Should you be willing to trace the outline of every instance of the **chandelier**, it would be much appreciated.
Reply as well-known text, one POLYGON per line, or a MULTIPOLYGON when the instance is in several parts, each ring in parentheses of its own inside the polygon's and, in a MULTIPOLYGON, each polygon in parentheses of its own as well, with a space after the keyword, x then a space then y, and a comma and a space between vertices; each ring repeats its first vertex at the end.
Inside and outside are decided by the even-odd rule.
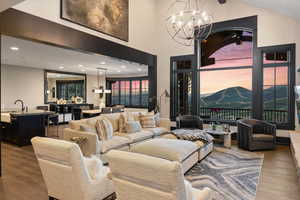
MULTIPOLYGON (((97 76, 98 88, 94 89, 93 88, 93 92, 100 95, 100 98, 103 98, 104 94, 110 94, 111 92, 111 90, 104 89, 106 88, 104 86, 100 84, 100 71, 104 71, 104 79, 106 82, 107 70, 106 68, 97 68, 97 76)), ((103 74, 102 72, 101 74, 103 74)))
POLYGON ((187 46, 191 46, 195 40, 200 40, 200 41, 204 40, 208 37, 211 32, 212 28, 213 18, 208 12, 204 10, 204 3, 200 0, 177 0, 171 4, 166 22, 166 27, 169 34, 173 40, 180 44, 187 46))

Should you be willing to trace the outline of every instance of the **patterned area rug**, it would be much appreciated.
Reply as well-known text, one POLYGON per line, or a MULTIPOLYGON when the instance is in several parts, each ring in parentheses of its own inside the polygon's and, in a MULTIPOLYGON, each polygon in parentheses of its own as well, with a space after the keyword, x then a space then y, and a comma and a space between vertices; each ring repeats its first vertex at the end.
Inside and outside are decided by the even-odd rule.
POLYGON ((189 171, 186 176, 186 179, 190 181, 195 188, 201 189, 205 187, 208 187, 214 190, 214 200, 255 200, 256 193, 262 167, 264 155, 246 151, 243 151, 236 148, 231 149, 227 149, 220 147, 216 147, 214 151, 206 158, 189 171))

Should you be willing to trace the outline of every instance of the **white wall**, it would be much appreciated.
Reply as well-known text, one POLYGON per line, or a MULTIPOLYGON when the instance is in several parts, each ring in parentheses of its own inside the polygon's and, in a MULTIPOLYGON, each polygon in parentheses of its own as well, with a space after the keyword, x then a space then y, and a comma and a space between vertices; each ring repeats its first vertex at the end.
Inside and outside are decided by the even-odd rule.
MULTIPOLYGON (((25 67, 6 65, 2 65, 1 70, 1 107, 3 110, 19 108, 21 107, 13 104, 16 99, 22 99, 29 108, 34 109, 40 105, 44 105, 44 70, 35 68, 25 67)), ((93 93, 92 90, 98 86, 97 77, 93 75, 87 75, 87 102, 92 104, 99 105, 101 102, 98 95, 93 93)), ((103 75, 100 79, 100 84, 104 84, 104 78, 103 75)), ((105 103, 105 98, 103 98, 103 103, 105 103)))
POLYGON ((129 41, 128 43, 100 33, 73 23, 60 19, 60 0, 27 0, 14 7, 16 9, 60 24, 103 38, 134 48, 145 51, 151 53, 155 52, 156 45, 154 44, 155 40, 152 40, 153 36, 156 35, 155 22, 155 14, 156 6, 155 0, 129 0, 129 41))
POLYGON ((44 74, 43 70, 38 69, 21 67, 13 66, 2 65, 1 68, 1 108, 4 110, 9 109, 20 108, 19 104, 18 106, 14 105, 14 101, 18 99, 22 99, 29 108, 33 108, 39 105, 44 105, 44 74))

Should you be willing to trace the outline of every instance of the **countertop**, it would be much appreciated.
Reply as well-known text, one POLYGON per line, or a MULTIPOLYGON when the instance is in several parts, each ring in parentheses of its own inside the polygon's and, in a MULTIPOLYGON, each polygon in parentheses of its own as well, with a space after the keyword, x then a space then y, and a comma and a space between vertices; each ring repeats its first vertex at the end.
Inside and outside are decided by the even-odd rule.
POLYGON ((27 116, 38 115, 46 115, 53 114, 55 113, 51 111, 37 110, 30 110, 27 112, 17 112, 19 111, 15 112, 16 111, 1 112, 1 122, 3 122, 10 123, 11 121, 11 117, 27 116))

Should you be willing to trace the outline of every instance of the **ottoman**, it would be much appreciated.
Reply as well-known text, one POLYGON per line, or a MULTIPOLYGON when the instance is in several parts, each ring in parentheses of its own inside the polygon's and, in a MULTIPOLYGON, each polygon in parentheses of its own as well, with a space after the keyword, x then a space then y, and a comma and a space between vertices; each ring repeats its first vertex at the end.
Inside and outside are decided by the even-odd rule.
POLYGON ((144 142, 142 142, 134 146, 130 149, 131 152, 143 154, 150 156, 156 157, 172 161, 177 161, 181 163, 182 164, 183 172, 185 173, 190 169, 198 162, 199 154, 199 147, 194 143, 189 141, 181 140, 166 139, 162 138, 158 138, 158 139, 149 140, 144 142))

